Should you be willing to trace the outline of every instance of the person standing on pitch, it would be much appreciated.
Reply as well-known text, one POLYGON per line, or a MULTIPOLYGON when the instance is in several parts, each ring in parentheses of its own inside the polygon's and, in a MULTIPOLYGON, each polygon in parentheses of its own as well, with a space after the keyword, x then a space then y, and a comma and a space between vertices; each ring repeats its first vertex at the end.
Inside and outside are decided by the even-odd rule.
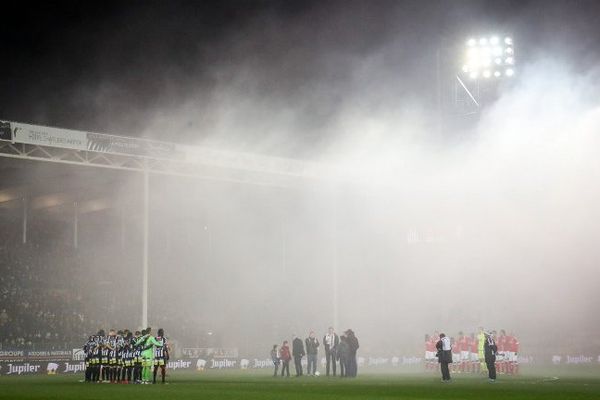
POLYGON ((347 339, 348 347, 348 356, 346 370, 346 377, 357 377, 357 361, 356 357, 357 351, 359 347, 359 343, 354 333, 351 329, 344 332, 347 339))
POLYGON ((340 340, 336 354, 340 364, 340 377, 345 377, 348 363, 349 355, 349 347, 345 335, 340 336, 340 340))
POLYGON ((330 367, 332 367, 333 376, 336 376, 336 355, 337 347, 339 344, 339 337, 334 331, 333 327, 329 327, 328 332, 324 337, 323 340, 325 350, 326 360, 326 375, 329 376, 330 372, 330 367))
POLYGON ((484 348, 485 362, 488 370, 489 382, 495 382, 496 378, 496 368, 495 364, 496 360, 496 354, 498 349, 493 335, 486 331, 485 336, 484 348))
POLYGON ((440 339, 436 345, 438 361, 440 364, 442 376, 442 383, 450 382, 451 378, 450 376, 449 365, 452 361, 452 350, 450 340, 444 333, 440 333, 439 337, 440 339))
POLYGON ((142 348, 141 341, 139 345, 138 342, 142 336, 142 332, 136 330, 134 336, 130 340, 130 346, 132 349, 132 351, 133 379, 132 377, 133 382, 137 384, 142 382, 142 348))
POLYGON ((277 377, 278 375, 278 369, 280 364, 280 360, 277 348, 277 345, 275 344, 272 349, 270 353, 271 358, 274 365, 274 372, 273 377, 277 377))
POLYGON ((158 331, 158 335, 155 340, 162 345, 155 349, 155 354, 153 376, 153 384, 157 384, 156 383, 157 372, 160 367, 161 373, 161 380, 162 384, 165 384, 166 370, 166 365, 169 359, 169 347, 166 339, 164 335, 164 331, 161 327, 158 331))
POLYGON ((288 379, 290 375, 289 369, 289 365, 291 358, 290 350, 288 345, 288 341, 284 341, 281 347, 280 352, 280 357, 282 364, 281 376, 283 377, 285 372, 287 374, 288 379))
POLYGON ((483 327, 479 327, 479 332, 477 337, 478 345, 478 355, 480 366, 480 371, 485 372, 486 367, 485 360, 484 348, 485 338, 485 332, 483 327))
POLYGON ((156 340, 154 336, 151 335, 151 328, 149 327, 142 332, 143 336, 134 344, 137 346, 141 346, 142 366, 142 384, 151 384, 153 372, 152 374, 155 349, 155 347, 162 347, 162 344, 156 340))
POLYGON ((314 331, 311 331, 305 341, 306 345, 307 361, 307 374, 310 375, 315 376, 317 367, 317 356, 318 352, 319 342, 315 335, 314 331))
POLYGON ((292 344, 292 354, 294 358, 294 361, 296 373, 296 377, 299 377, 303 375, 302 366, 301 361, 305 354, 304 346, 303 342, 300 338, 295 335, 293 335, 294 338, 292 344))

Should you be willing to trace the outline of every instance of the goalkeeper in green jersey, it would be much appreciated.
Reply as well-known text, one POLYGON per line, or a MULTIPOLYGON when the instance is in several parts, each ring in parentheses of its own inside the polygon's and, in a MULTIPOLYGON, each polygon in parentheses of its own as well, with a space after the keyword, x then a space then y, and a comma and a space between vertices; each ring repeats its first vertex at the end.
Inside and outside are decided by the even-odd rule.
POLYGON ((478 344, 478 356, 480 364, 480 371, 482 372, 486 372, 487 370, 487 366, 485 362, 484 345, 486 341, 485 333, 483 327, 479 327, 479 332, 477 336, 478 344))
POLYGON ((153 374, 153 367, 154 361, 155 347, 161 347, 164 345, 162 343, 156 340, 154 336, 152 336, 150 327, 149 327, 142 331, 142 337, 139 338, 135 344, 135 346, 140 346, 142 351, 141 353, 142 357, 142 384, 150 384, 152 380, 153 374))

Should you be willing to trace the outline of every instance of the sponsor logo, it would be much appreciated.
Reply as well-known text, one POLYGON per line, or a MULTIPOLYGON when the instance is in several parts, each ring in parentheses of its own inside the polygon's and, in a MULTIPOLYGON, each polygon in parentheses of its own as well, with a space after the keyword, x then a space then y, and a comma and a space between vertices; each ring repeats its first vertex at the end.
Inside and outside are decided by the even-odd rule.
POLYGON ((16 351, 10 350, 6 350, 4 351, 0 351, 0 357, 24 357, 24 351, 20 351, 14 350, 16 351))
POLYGON ((197 370, 199 371, 203 371, 205 369, 206 365, 206 360, 202 359, 198 359, 196 365, 197 370))
POLYGON ((567 355, 566 358, 567 358, 566 363, 569 364, 589 364, 593 362, 593 358, 594 357, 581 355, 577 356, 571 356, 567 355))
POLYGON ((519 364, 533 364, 534 362, 533 356, 528 356, 518 355, 517 358, 519 364))
POLYGON ((225 359, 217 360, 213 359, 212 361, 211 359, 211 364, 210 368, 216 369, 231 368, 235 368, 237 363, 237 360, 231 360, 225 359))
POLYGON ((8 375, 13 374, 22 375, 20 374, 33 373, 38 373, 38 372, 41 367, 40 365, 27 363, 15 365, 16 364, 9 363, 8 365, 7 363, 8 370, 6 374, 8 375))
POLYGON ((363 366, 365 365, 365 361, 366 361, 364 357, 358 357, 357 360, 357 366, 363 366))
POLYGON ((0 353, 0 361, 10 361, 15 362, 24 361, 25 356, 25 352, 21 350, 1 350, 0 353))
POLYGON ((266 368, 273 367, 273 361, 270 359, 264 359, 262 360, 256 359, 255 358, 252 367, 255 368, 266 368))
POLYGON ((85 364, 84 362, 74 363, 67 363, 69 362, 65 363, 65 368, 63 372, 69 372, 74 373, 83 372, 85 369, 85 364))
POLYGON ((56 363, 51 362, 47 364, 47 368, 46 368, 48 376, 49 375, 53 375, 57 373, 58 368, 58 364, 56 363))
POLYGON ((243 369, 247 369, 249 366, 250 361, 247 359, 241 359, 240 362, 240 368, 243 369))
POLYGON ((423 360, 423 358, 413 356, 411 357, 402 357, 402 365, 411 365, 420 364, 423 360))
POLYGON ((380 357, 376 358, 369 357, 368 364, 370 366, 380 366, 385 365, 388 363, 389 359, 380 357))
POLYGON ((552 358, 552 363, 556 365, 560 364, 562 359, 562 357, 558 355, 553 355, 552 358))
POLYGON ((182 369, 187 369, 191 367, 192 361, 178 360, 174 361, 171 361, 167 362, 167 368, 171 370, 182 369))
POLYGON ((197 358, 201 356, 202 352, 203 349, 197 348, 183 348, 182 350, 182 354, 187 357, 192 358, 197 358))
POLYGON ((25 354, 26 358, 30 361, 49 361, 53 362, 60 361, 66 361, 71 359, 72 355, 72 351, 56 350, 41 350, 39 351, 30 351, 25 354))
POLYGON ((72 350, 72 354, 71 356, 73 360, 78 361, 84 361, 86 356, 84 350, 80 348, 78 349, 74 349, 72 350))
POLYGON ((399 357, 395 356, 391 358, 391 363, 393 367, 397 367, 399 363, 399 357))

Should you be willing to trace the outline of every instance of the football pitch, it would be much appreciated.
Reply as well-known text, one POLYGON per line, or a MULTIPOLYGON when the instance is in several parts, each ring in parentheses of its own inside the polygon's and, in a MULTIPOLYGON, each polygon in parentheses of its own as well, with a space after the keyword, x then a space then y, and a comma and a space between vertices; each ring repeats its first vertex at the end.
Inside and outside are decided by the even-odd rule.
POLYGON ((366 373, 354 380, 343 380, 339 378, 316 377, 288 378, 272 378, 264 371, 210 371, 200 374, 174 374, 170 376, 168 385, 142 385, 88 384, 79 382, 82 376, 0 376, 0 399, 141 399, 145 398, 158 399, 278 399, 484 399, 586 399, 600 399, 600 375, 596 371, 564 376, 525 375, 516 377, 500 376, 496 383, 488 383, 484 376, 474 376, 456 375, 450 384, 442 384, 436 374, 381 374, 366 373))

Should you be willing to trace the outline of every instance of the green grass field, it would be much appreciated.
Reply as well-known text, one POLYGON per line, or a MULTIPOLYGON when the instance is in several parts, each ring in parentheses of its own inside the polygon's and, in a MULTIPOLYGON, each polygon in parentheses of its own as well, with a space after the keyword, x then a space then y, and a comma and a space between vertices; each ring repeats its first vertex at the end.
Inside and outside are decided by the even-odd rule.
POLYGON ((202 374, 175 374, 169 377, 170 385, 121 385, 80 383, 81 376, 0 376, 0 399, 120 399, 220 399, 378 399, 531 399, 586 399, 600 399, 600 377, 597 370, 562 377, 554 371, 548 371, 551 375, 527 375, 516 377, 501 377, 492 385, 482 376, 455 376, 451 384, 442 384, 437 376, 426 374, 365 374, 354 380, 342 380, 338 378, 315 377, 289 378, 274 378, 267 376, 268 370, 258 371, 233 371, 229 372, 209 371, 202 374), (559 379, 551 379, 557 375, 559 379))

